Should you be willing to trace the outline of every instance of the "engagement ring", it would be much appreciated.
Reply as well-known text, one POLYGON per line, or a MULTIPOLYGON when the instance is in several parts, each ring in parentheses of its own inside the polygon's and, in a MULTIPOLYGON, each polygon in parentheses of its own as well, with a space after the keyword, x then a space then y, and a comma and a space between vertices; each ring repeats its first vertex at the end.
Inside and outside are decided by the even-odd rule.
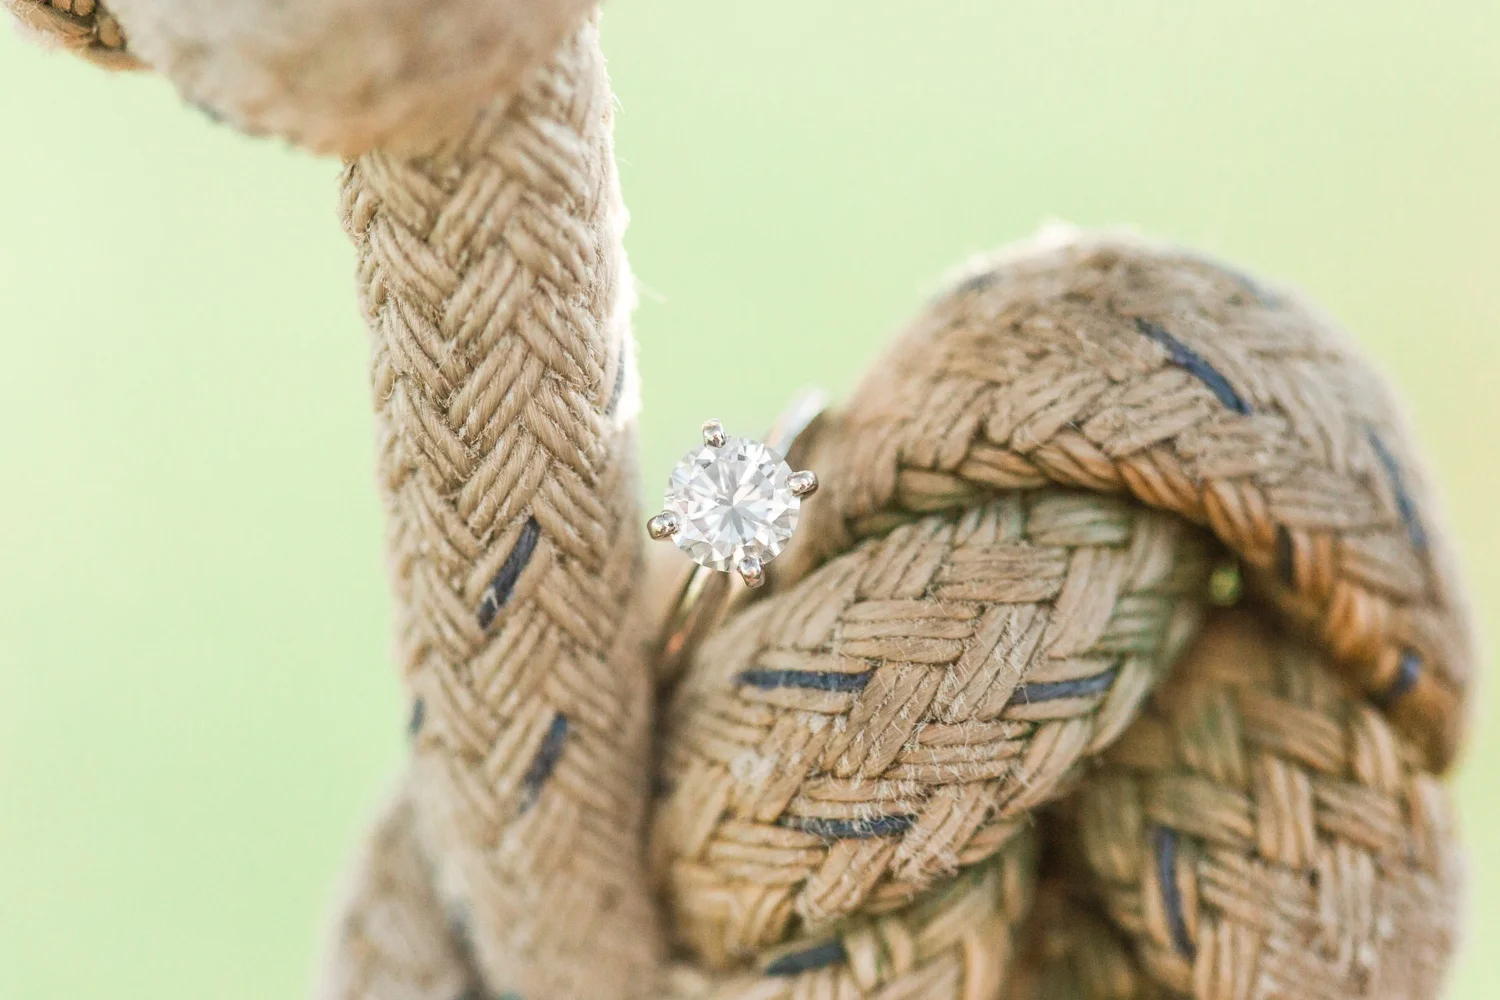
POLYGON ((809 470, 794 471, 787 458, 800 435, 826 407, 826 394, 811 389, 796 396, 763 440, 729 435, 718 420, 708 420, 702 426, 702 444, 686 453, 670 474, 662 511, 647 521, 648 534, 655 540, 670 539, 697 564, 683 582, 666 634, 663 653, 669 664, 676 663, 695 645, 698 637, 716 624, 732 601, 727 572, 734 571, 749 589, 764 584, 766 564, 785 549, 797 526, 802 502, 819 488, 816 474, 809 470))

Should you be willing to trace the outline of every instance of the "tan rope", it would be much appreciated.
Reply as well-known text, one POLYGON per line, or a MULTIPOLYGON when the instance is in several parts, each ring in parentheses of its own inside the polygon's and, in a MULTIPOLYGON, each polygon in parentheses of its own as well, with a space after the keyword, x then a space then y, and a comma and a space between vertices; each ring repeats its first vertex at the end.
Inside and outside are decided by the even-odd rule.
POLYGON ((450 932, 433 886, 432 871, 418 844, 414 811, 405 788, 377 823, 355 866, 355 876, 340 906, 348 916, 336 924, 329 951, 345 960, 327 964, 318 995, 341 1000, 384 998, 406 1000, 454 1000, 479 988, 477 977, 455 934, 450 932))
POLYGON ((635 393, 609 99, 596 33, 580 1, 492 3, 280 5, 114 0, 121 20, 85 0, 6 0, 32 26, 97 60, 158 66, 188 95, 248 128, 276 131, 314 148, 370 152, 348 165, 342 192, 368 323, 402 676, 412 700, 413 767, 356 865, 329 953, 321 995, 347 1000, 1053 1000, 1190 996, 1207 1000, 1424 1000, 1436 994, 1454 947, 1460 863, 1441 774, 1460 748, 1473 659, 1466 613, 1415 450, 1385 387, 1328 321, 1290 297, 1198 257, 1125 239, 1069 236, 979 263, 913 326, 807 445, 824 487, 765 588, 657 692, 630 440, 635 393), (1249 583, 1244 609, 1204 619, 1211 569, 1235 559, 1249 583))
POLYGON ((22 25, 49 43, 76 52, 93 62, 110 69, 135 69, 141 64, 127 49, 125 35, 114 15, 96 0, 4 0, 5 5, 16 15, 22 25))
POLYGON ((621 213, 611 154, 611 106, 593 26, 574 37, 524 91, 432 157, 405 161, 377 152, 352 163, 344 178, 344 218, 359 253, 361 294, 372 332, 381 478, 390 517, 390 555, 396 588, 399 656, 416 707, 412 795, 422 838, 432 858, 438 892, 489 984, 528 996, 609 998, 639 994, 653 974, 657 942, 638 849, 644 810, 649 688, 640 635, 624 614, 641 558, 629 425, 628 277, 620 250, 621 213))
POLYGON ((888 521, 891 508, 923 510, 965 503, 989 490, 1031 488, 1047 481, 1132 497, 1208 526, 1255 573, 1257 589, 1313 628, 1366 695, 1388 703, 1397 721, 1440 768, 1450 762, 1460 739, 1471 658, 1467 618, 1404 421, 1385 387, 1333 326, 1302 303, 1191 255, 1103 239, 987 262, 910 330, 853 396, 846 439, 820 459, 833 497, 842 526, 824 526, 828 539, 888 521))
MULTIPOLYGON (((711 637, 680 682, 667 717, 654 851, 677 939, 695 958, 669 967, 652 996, 770 1000, 1057 998, 1430 998, 1455 945, 1457 855, 1443 789, 1430 770, 1457 730, 1444 718, 1402 710, 1401 700, 1422 693, 1427 665, 1405 657, 1397 678, 1375 689, 1325 623, 1322 650, 1305 649, 1245 614, 1220 619, 1156 696, 1158 677, 1194 631, 1211 562, 1210 543, 1174 515, 1194 496, 1227 494, 1204 470, 1234 470, 1274 498, 1270 510, 1297 513, 1338 574, 1403 598, 1402 615, 1425 615, 1424 649, 1467 662, 1467 636, 1426 497, 1380 387, 1302 307, 1192 256, 1108 240, 1028 249, 967 280, 914 327, 811 446, 830 504, 808 506, 812 542, 780 568, 767 596, 711 637), (1301 392, 1342 375, 1361 390, 1316 408, 1320 444, 1354 442, 1316 504, 1292 505, 1311 449, 1276 398, 1247 391, 1298 359, 1312 359, 1301 392), (1071 381, 1056 358, 1107 382, 1087 407, 1054 405, 1071 381), (1037 906, 1030 905, 1038 869, 1029 821, 1051 799, 1042 865, 1052 872, 1037 906), (1281 344, 1226 379, 1215 365, 1234 342, 1281 344), (1138 449, 1101 462, 1087 450, 1103 426, 1130 433, 1138 449), (1152 507, 1135 503, 1121 467, 1143 482, 1144 452, 1161 475, 1152 507), (1129 318, 1138 310, 1186 332, 1168 341, 1129 318), (1228 391, 1264 412, 1219 414, 1228 391), (1246 435, 1256 416, 1278 422, 1279 434, 1246 435), (1119 290, 1154 290, 1155 309, 1119 290)), ((1300 577, 1279 527, 1279 562, 1261 570, 1230 517, 1199 516, 1254 569, 1254 603, 1295 604, 1300 577)))
POLYGON ((248 133, 277 135, 317 152, 353 156, 376 148, 413 153, 429 151, 444 139, 464 131, 481 109, 517 92, 527 73, 544 62, 595 5, 588 0, 303 0, 292 2, 255 0, 110 0, 108 10, 97 0, 1 0, 36 36, 114 70, 147 66, 165 76, 188 101, 248 133))
POLYGON ((1077 875, 1054 875, 1038 887, 1036 902, 1020 935, 1017 961, 1001 995, 1006 1000, 1156 1000, 1169 994, 1141 973, 1127 937, 1109 923, 1094 901, 1083 895, 1077 875))
POLYGON ((984 859, 1023 827, 1031 811, 1053 797, 1081 758, 1115 739, 1195 627, 1208 573, 1205 541, 1178 520, 1135 505, 1063 491, 1011 495, 954 517, 924 517, 854 549, 722 629, 702 651, 669 719, 665 779, 673 791, 657 809, 657 864, 667 869, 679 933, 702 959, 717 967, 781 941, 795 925, 817 929, 861 910, 890 911, 956 870, 984 859))
POLYGON ((1425 769, 1420 752, 1396 733, 1379 711, 1348 692, 1326 668, 1326 658, 1243 614, 1218 620, 1076 799, 1076 829, 1083 856, 1115 921, 1133 937, 1144 969, 1171 992, 1202 997, 1438 997, 1454 946, 1461 871, 1455 857, 1453 821, 1444 789, 1425 769))
POLYGON ((525 90, 435 157, 409 162, 376 153, 351 166, 344 191, 371 320, 404 661, 419 711, 410 808, 440 908, 352 897, 327 982, 387 984, 328 996, 426 997, 413 980, 381 971, 405 953, 465 956, 476 994, 542 1000, 608 997, 973 1000, 1013 997, 1427 997, 1452 952, 1454 843, 1434 773, 1453 757, 1471 668, 1467 626, 1422 475, 1387 392, 1327 322, 1290 298, 1194 256, 1116 239, 1075 238, 983 262, 921 318, 807 446, 825 487, 762 597, 706 641, 666 698, 650 859, 679 956, 663 964, 642 870, 648 686, 643 613, 626 599, 642 571, 620 400, 630 398, 607 99, 591 28, 525 90), (1215 627, 1284 670, 1267 672, 1209 640, 1179 674, 1233 710, 1209 719, 1173 715, 1178 681, 1140 712, 1198 626, 1219 552, 1241 561, 1257 608, 1278 607, 1322 642, 1319 653, 1293 656, 1281 638, 1239 618, 1215 627), (452 944, 373 948, 371 909, 413 915, 403 927, 452 944), (1039 862, 1031 824, 1054 803, 1039 862))
POLYGON ((595 6, 588 0, 303 0, 294 3, 256 0, 111 0, 137 57, 170 80, 185 97, 248 132, 278 135, 314 151, 352 156, 376 148, 409 153, 429 151, 440 140, 462 132, 482 108, 493 107, 498 95, 514 95, 528 71, 544 62, 595 6))

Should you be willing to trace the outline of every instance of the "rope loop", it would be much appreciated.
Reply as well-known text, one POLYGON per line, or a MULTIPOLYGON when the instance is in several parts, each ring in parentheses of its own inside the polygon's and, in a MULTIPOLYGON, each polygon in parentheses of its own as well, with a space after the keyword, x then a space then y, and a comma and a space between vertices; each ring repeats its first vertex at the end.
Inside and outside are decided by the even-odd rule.
POLYGON ((679 676, 653 670, 654 621, 630 454, 636 391, 604 68, 589 25, 521 92, 427 157, 366 154, 345 171, 343 206, 372 335, 374 384, 403 677, 412 701, 413 768, 358 868, 328 961, 323 997, 345 999, 660 1000, 1426 999, 1436 994, 1454 946, 1460 864, 1442 773, 1459 749, 1473 657, 1464 605, 1416 451, 1386 387, 1329 321, 1293 297, 1198 256, 1124 237, 1056 233, 973 265, 901 335, 843 407, 820 420, 805 447, 823 488, 759 596, 708 636, 679 676))
POLYGON ((1465 604, 1415 446, 1385 384, 1329 321, 1295 298, 1199 256, 1125 237, 1057 233, 975 264, 921 315, 807 444, 823 488, 762 593, 708 637, 679 677, 659 672, 633 459, 637 389, 609 90, 588 3, 429 0, 417 31, 409 2, 316 6, 112 0, 130 33, 95 0, 5 0, 34 29, 106 66, 154 65, 192 99, 244 127, 350 155, 340 193, 366 317, 401 676, 410 704, 411 767, 358 860, 329 951, 321 995, 330 1000, 1142 1000, 1425 1000, 1437 994, 1455 944, 1461 865, 1443 774, 1460 750, 1474 658, 1465 604))

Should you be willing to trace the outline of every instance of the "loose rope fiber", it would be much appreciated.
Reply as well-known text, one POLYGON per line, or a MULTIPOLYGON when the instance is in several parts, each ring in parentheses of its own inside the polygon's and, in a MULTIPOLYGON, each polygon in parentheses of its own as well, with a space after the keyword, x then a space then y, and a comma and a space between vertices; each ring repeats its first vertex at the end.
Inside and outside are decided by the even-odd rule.
POLYGON ((114 0, 120 20, 81 0, 5 0, 32 26, 106 64, 148 63, 234 122, 359 155, 344 172, 341 212, 358 257, 360 299, 371 331, 373 393, 402 679, 411 703, 412 764, 357 860, 329 946, 319 995, 332 1000, 1425 1000, 1437 996, 1456 941, 1462 865, 1442 776, 1459 753, 1474 661, 1467 615, 1423 471, 1389 390, 1328 321, 1295 299, 1200 257, 1122 237, 1054 236, 976 264, 913 323, 842 408, 818 422, 799 459, 823 484, 765 588, 710 635, 679 675, 653 669, 657 634, 631 453, 637 397, 609 92, 595 27, 577 2, 370 4, 358 38, 395 37, 396 49, 314 29, 337 5, 218 5, 204 24, 201 5, 114 0), (468 40, 505 58, 446 76, 441 62, 383 57, 431 39, 468 40), (314 19, 284 33, 296 74, 234 61, 266 37, 266 13, 314 19), (315 41, 331 38, 378 75, 346 75, 315 41))

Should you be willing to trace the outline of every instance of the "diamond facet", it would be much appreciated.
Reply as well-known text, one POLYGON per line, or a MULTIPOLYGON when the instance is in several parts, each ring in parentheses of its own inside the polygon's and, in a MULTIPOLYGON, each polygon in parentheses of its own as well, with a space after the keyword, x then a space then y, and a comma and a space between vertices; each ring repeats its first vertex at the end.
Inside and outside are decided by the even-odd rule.
POLYGON ((678 515, 679 525, 672 538, 695 562, 715 570, 728 571, 750 556, 764 563, 780 553, 795 531, 801 502, 787 481, 793 472, 781 456, 758 440, 725 435, 722 445, 705 444, 688 452, 672 471, 663 508, 678 515))

